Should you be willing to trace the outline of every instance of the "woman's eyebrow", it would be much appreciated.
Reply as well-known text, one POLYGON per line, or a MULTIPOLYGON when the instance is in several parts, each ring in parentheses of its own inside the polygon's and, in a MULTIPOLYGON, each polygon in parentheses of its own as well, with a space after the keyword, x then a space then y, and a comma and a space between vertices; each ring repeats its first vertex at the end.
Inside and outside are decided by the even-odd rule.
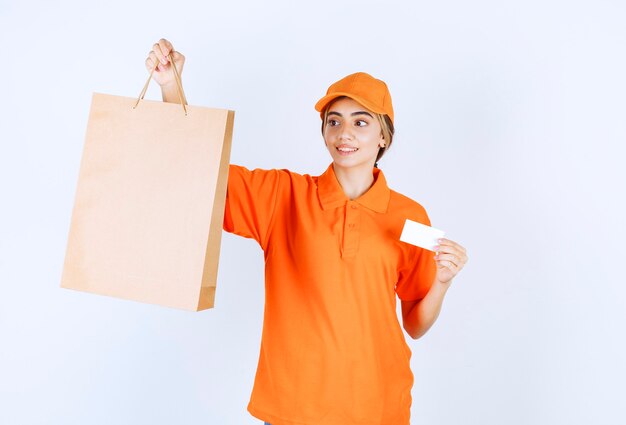
MULTIPOLYGON (((351 116, 362 115, 366 115, 372 118, 374 117, 368 112, 364 111, 358 111, 356 112, 351 113, 351 116)), ((337 116, 342 117, 342 114, 338 112, 334 111, 330 111, 328 114, 328 116, 332 115, 336 115, 337 116)))

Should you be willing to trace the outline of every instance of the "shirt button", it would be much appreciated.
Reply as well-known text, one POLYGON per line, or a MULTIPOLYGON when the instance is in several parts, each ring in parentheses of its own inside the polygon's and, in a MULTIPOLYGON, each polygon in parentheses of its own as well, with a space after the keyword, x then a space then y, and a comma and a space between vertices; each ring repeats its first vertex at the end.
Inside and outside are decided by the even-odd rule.
POLYGON ((357 205, 353 204, 351 206, 352 209, 357 209, 358 208, 357 205))

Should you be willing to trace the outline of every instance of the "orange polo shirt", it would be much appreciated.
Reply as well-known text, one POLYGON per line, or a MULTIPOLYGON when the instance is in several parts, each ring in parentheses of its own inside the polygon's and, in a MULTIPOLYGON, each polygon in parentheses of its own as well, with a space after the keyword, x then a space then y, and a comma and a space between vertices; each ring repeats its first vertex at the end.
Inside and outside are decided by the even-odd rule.
POLYGON ((398 241, 406 218, 430 225, 425 209, 414 201, 389 189, 382 171, 373 168, 375 183, 359 199, 349 200, 343 192, 331 164, 322 176, 301 175, 285 170, 249 170, 239 166, 230 165, 224 223, 225 230, 257 241, 263 250, 265 259, 265 309, 259 362, 248 410, 252 415, 273 425, 409 425, 413 377, 410 367, 410 352, 396 313, 396 293, 401 300, 420 300, 427 293, 435 277, 436 267, 432 252, 398 241))

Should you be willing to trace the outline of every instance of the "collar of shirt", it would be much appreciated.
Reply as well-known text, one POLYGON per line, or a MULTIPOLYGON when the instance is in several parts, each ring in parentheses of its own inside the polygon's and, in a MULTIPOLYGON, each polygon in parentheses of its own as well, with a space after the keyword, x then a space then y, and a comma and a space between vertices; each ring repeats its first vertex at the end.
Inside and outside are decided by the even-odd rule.
MULTIPOLYGON (((349 200, 343 191, 338 181, 334 172, 333 163, 327 169, 318 179, 318 193, 321 205, 323 210, 337 208, 346 204, 349 200)), ((374 182, 370 188, 362 195, 353 201, 369 209, 379 213, 385 213, 388 207, 390 196, 390 190, 386 182, 384 175, 380 169, 373 168, 374 182)))

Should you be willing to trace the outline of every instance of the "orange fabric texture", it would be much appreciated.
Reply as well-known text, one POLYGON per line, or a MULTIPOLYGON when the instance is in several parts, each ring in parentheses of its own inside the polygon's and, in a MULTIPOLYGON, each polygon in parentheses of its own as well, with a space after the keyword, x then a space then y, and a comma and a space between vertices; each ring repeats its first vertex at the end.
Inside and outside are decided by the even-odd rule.
POLYGON ((365 194, 353 201, 347 198, 338 182, 332 164, 320 177, 301 175, 285 170, 251 170, 235 165, 230 166, 224 222, 224 230, 258 241, 263 250, 265 259, 265 309, 259 362, 248 410, 253 416, 276 425, 409 425, 413 377, 410 367, 410 352, 396 313, 396 295, 403 300, 420 300, 427 293, 435 277, 436 267, 432 252, 398 241, 406 218, 430 225, 425 209, 414 201, 389 189, 382 171, 373 168, 375 182, 365 194))

